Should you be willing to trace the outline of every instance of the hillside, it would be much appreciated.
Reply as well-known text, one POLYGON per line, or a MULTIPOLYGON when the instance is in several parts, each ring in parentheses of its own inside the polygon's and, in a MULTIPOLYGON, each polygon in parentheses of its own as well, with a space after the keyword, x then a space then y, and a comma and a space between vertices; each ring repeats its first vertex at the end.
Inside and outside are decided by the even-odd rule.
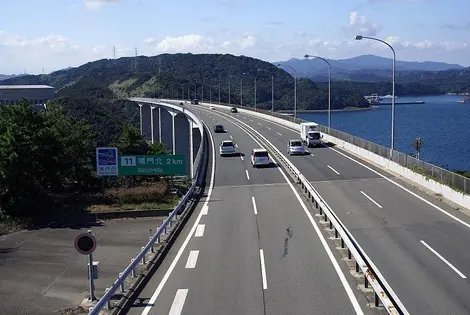
MULTIPOLYGON (((132 96, 155 97, 182 97, 181 92, 187 99, 189 90, 191 98, 195 97, 195 87, 199 98, 209 99, 210 84, 212 80, 212 100, 218 100, 218 88, 220 82, 221 102, 228 102, 230 81, 230 98, 232 103, 240 104, 240 83, 243 79, 243 105, 254 106, 254 81, 255 75, 257 80, 257 106, 271 109, 271 75, 274 76, 275 98, 275 105, 277 109, 288 109, 293 106, 294 88, 294 79, 288 73, 267 62, 244 56, 237 57, 232 55, 208 54, 164 54, 152 57, 123 58, 112 60, 106 59, 88 63, 76 68, 62 70, 46 75, 25 76, 5 80, 3 84, 47 84, 55 87, 59 98, 76 97, 83 97, 90 92, 94 93, 98 90, 103 94, 101 98, 113 100, 122 99, 132 96), (136 62, 138 67, 133 69, 136 62), (202 84, 205 85, 202 93, 202 84)), ((327 105, 327 90, 320 88, 308 79, 303 79, 297 81, 298 108, 307 109, 325 109, 327 105)), ((341 89, 334 92, 334 108, 354 107, 361 107, 368 106, 362 96, 347 90, 341 89)))
POLYGON ((5 80, 6 80, 20 76, 24 76, 25 74, 16 75, 16 74, 7 75, 5 74, 0 74, 0 81, 5 80))
MULTIPOLYGON (((392 69, 392 59, 371 55, 363 55, 351 58, 334 60, 335 59, 329 59, 332 69, 332 73, 344 75, 351 75, 365 70, 369 72, 376 72, 385 74, 392 69)), ((463 69, 463 66, 456 64, 450 64, 442 62, 433 62, 429 61, 421 62, 413 62, 396 60, 396 72, 405 71, 442 71, 454 69, 463 69)), ((327 66, 325 62, 319 59, 303 59, 291 58, 290 60, 277 62, 272 64, 283 63, 289 65, 296 69, 299 75, 306 77, 311 77, 316 75, 320 72, 327 72, 327 66)))

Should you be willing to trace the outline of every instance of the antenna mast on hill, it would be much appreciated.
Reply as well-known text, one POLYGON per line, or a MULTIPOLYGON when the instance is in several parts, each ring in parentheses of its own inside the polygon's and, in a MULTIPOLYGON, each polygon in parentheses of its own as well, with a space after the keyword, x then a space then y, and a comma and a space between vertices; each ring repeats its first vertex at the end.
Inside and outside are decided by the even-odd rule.
POLYGON ((116 48, 117 47, 113 46, 113 59, 116 59, 116 48))
POLYGON ((159 75, 161 72, 161 65, 162 61, 160 56, 158 59, 158 69, 159 75))
POLYGON ((134 70, 137 71, 138 61, 137 56, 138 58, 138 52, 137 48, 135 48, 135 52, 134 63, 134 70))

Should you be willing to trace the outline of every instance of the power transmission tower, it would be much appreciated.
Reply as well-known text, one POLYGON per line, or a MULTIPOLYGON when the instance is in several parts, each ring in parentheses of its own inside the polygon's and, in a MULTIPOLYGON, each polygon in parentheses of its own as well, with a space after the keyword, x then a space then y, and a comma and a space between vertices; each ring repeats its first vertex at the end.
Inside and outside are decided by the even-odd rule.
POLYGON ((134 71, 137 71, 138 61, 138 57, 137 59, 138 55, 138 51, 136 47, 135 49, 135 53, 134 62, 134 71))

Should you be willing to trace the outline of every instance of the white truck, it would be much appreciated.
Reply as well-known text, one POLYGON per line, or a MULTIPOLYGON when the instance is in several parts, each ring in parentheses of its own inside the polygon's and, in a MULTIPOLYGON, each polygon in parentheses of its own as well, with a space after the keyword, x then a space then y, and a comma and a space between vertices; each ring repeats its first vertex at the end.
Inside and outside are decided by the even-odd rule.
POLYGON ((319 130, 319 125, 315 123, 311 122, 307 122, 309 123, 301 123, 300 126, 300 135, 303 142, 307 147, 311 147, 316 146, 321 144, 321 140, 322 136, 319 130))

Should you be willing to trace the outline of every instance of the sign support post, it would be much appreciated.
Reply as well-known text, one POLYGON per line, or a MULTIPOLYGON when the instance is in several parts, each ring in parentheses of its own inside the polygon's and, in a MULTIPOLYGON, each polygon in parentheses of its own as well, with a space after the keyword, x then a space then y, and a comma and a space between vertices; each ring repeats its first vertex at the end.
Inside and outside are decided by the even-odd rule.
POLYGON ((89 301, 93 301, 97 299, 96 298, 94 294, 94 289, 95 289, 94 285, 94 281, 93 262, 92 254, 91 252, 88 256, 88 263, 89 281, 89 291, 90 289, 89 296, 89 301))
POLYGON ((77 236, 74 243, 76 250, 80 253, 88 256, 88 266, 89 288, 89 301, 92 302, 97 300, 94 294, 95 287, 94 286, 94 279, 98 279, 98 267, 96 264, 96 275, 95 272, 95 265, 93 261, 93 257, 92 254, 96 248, 96 240, 93 235, 91 230, 88 230, 87 233, 82 233, 77 236))

